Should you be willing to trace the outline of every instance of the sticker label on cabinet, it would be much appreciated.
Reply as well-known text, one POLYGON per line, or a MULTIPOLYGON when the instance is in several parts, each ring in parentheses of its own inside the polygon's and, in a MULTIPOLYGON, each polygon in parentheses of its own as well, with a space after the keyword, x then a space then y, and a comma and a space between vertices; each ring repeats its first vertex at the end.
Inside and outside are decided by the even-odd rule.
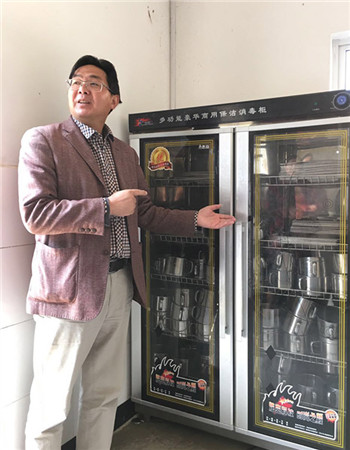
POLYGON ((204 406, 206 403, 207 385, 207 381, 203 379, 195 379, 188 377, 181 377, 180 373, 182 365, 174 363, 173 359, 164 356, 159 364, 152 367, 150 379, 150 391, 168 397, 176 398, 185 402, 197 404, 204 406))
POLYGON ((170 159, 170 154, 167 148, 166 148, 162 146, 158 146, 152 151, 150 155, 150 159, 148 165, 149 170, 153 171, 166 170, 173 170, 173 165, 170 159))
POLYGON ((336 439, 337 422, 339 417, 336 411, 332 408, 324 410, 320 410, 304 407, 299 404, 303 401, 312 404, 312 398, 305 398, 309 396, 313 396, 314 392, 297 392, 293 386, 280 383, 277 388, 264 396, 262 407, 263 409, 263 420, 267 423, 272 423, 279 426, 292 429, 306 433, 320 436, 332 440, 336 439))

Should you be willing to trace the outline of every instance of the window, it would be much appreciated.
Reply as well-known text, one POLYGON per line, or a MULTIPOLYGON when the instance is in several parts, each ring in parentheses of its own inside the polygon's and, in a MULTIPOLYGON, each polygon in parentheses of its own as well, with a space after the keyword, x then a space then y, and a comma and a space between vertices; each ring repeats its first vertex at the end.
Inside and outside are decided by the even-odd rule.
POLYGON ((350 31, 344 31, 346 32, 337 33, 333 34, 331 39, 332 43, 332 47, 331 49, 332 53, 331 58, 331 76, 330 89, 333 90, 342 89, 346 89, 350 90, 350 31))

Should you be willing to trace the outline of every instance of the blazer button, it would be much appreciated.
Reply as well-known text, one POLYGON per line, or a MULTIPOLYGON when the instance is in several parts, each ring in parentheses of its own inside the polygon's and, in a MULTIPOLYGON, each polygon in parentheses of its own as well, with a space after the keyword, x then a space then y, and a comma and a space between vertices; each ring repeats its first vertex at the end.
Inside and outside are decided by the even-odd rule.
POLYGON ((80 228, 79 232, 80 231, 81 232, 85 232, 86 231, 85 228, 80 228))
POLYGON ((94 228, 92 229, 91 230, 92 233, 96 233, 97 231, 98 230, 94 228))
POLYGON ((91 229, 90 228, 86 228, 86 232, 90 233, 91 231, 91 229))

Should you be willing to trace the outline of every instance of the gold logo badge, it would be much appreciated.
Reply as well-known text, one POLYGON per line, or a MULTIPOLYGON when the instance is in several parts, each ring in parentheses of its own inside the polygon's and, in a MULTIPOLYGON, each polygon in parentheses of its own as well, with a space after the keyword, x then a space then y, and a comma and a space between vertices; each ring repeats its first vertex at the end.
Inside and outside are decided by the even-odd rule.
POLYGON ((150 160, 148 166, 148 167, 151 171, 166 170, 173 170, 173 166, 171 161, 170 160, 170 154, 168 150, 164 147, 160 146, 161 147, 156 147, 152 152, 150 156, 150 160))

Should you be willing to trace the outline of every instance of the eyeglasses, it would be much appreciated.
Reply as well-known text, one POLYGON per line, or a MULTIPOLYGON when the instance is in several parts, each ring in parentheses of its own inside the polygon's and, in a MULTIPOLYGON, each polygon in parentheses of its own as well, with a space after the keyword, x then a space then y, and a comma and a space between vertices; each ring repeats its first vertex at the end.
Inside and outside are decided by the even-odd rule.
POLYGON ((81 86, 85 85, 89 90, 96 92, 101 92, 103 88, 104 87, 110 91, 111 92, 112 92, 109 88, 108 86, 101 82, 95 81, 85 81, 75 78, 73 78, 66 81, 70 88, 75 91, 79 90, 81 86))

